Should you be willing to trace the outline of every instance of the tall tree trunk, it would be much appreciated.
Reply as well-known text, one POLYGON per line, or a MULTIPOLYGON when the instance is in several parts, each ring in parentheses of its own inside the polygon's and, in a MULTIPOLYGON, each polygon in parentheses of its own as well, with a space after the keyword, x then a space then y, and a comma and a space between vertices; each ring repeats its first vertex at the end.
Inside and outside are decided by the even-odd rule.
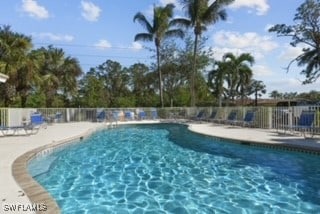
POLYGON ((241 85, 241 90, 240 88, 241 93, 240 91, 241 97, 241 103, 243 107, 244 104, 244 100, 245 96, 244 93, 244 89, 241 85))
POLYGON ((258 106, 258 91, 256 89, 255 94, 255 106, 258 106))
POLYGON ((222 97, 220 93, 218 100, 218 106, 221 107, 222 107, 222 97))
POLYGON ((160 102, 162 109, 164 106, 163 94, 162 79, 162 75, 160 65, 160 49, 159 44, 156 44, 157 60, 157 67, 159 79, 159 90, 160 98, 160 102))
POLYGON ((20 97, 21 97, 21 107, 24 108, 26 107, 27 98, 27 94, 23 92, 22 93, 20 97))
POLYGON ((196 32, 195 35, 194 51, 193 56, 193 67, 191 72, 190 87, 190 92, 191 96, 190 105, 192 107, 194 107, 196 103, 195 86, 195 80, 197 69, 197 54, 198 38, 199 36, 196 32))

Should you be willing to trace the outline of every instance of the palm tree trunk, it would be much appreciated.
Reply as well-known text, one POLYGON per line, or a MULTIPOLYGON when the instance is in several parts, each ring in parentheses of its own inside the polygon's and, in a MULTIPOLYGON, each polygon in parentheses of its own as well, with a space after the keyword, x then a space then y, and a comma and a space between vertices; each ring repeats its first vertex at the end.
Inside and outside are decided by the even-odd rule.
POLYGON ((160 99, 160 103, 162 108, 164 107, 163 94, 162 79, 162 75, 160 65, 160 50, 159 45, 156 45, 157 59, 157 66, 159 81, 159 89, 160 99))
POLYGON ((255 94, 255 106, 258 106, 258 91, 256 89, 255 94))
POLYGON ((245 97, 244 92, 244 88, 241 86, 240 92, 241 96, 241 101, 242 107, 244 104, 244 99, 245 97))
POLYGON ((199 34, 195 33, 194 54, 193 52, 193 67, 191 72, 190 87, 190 92, 191 96, 190 105, 192 107, 194 107, 196 102, 195 89, 195 80, 197 68, 197 53, 198 39, 198 35, 199 34))
POLYGON ((222 97, 223 96, 219 95, 218 102, 218 106, 221 107, 222 107, 222 97))

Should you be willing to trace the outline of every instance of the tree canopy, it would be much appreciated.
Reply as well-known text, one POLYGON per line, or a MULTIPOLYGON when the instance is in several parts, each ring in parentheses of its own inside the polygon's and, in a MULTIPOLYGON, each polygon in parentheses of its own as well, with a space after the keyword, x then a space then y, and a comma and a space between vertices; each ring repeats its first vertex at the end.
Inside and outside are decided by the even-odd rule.
POLYGON ((296 61, 298 66, 303 67, 301 74, 305 75, 306 79, 305 78, 304 84, 311 83, 317 80, 320 76, 320 0, 307 0, 297 8, 297 11, 293 19, 295 25, 278 24, 270 28, 268 32, 275 32, 279 36, 291 37, 292 40, 290 44, 294 47, 301 45, 303 46, 302 53, 290 62, 287 69, 289 70, 292 63, 296 61))
MULTIPOLYGON (((92 67, 87 71, 83 71, 77 58, 67 55, 63 49, 51 46, 34 49, 31 37, 17 32, 13 32, 9 26, 0 26, 0 72, 9 76, 8 82, 0 85, 0 106, 9 107, 130 107, 196 106, 207 106, 227 104, 232 104, 237 98, 243 105, 246 99, 253 94, 256 100, 266 92, 266 86, 262 81, 253 79, 252 65, 255 57, 246 52, 239 55, 226 53, 221 61, 215 60, 212 49, 206 47, 206 37, 199 37, 209 24, 213 24, 220 20, 225 20, 227 15, 224 7, 234 0, 225 0, 217 1, 199 0, 195 1, 181 0, 188 18, 174 18, 173 4, 168 4, 163 7, 154 7, 152 21, 139 12, 134 16, 134 20, 140 23, 146 31, 135 35, 135 40, 148 41, 153 41, 156 47, 152 51, 157 62, 148 65, 141 63, 136 63, 127 67, 118 62, 106 58, 102 64, 92 67), (176 42, 172 36, 185 37, 181 42, 176 42), (193 31, 181 27, 191 26, 193 31)), ((320 0, 308 0, 298 8, 294 20, 296 25, 288 26, 284 24, 273 26, 269 31, 276 32, 280 36, 291 36, 293 40, 291 45, 296 46, 301 43, 305 45, 302 54, 295 59, 300 66, 304 66, 302 73, 306 75, 306 83, 314 81, 319 77, 320 55, 320 37, 319 28, 320 0)), ((302 96, 313 98, 319 97, 316 91, 302 96)), ((273 90, 272 97, 279 97, 279 93, 273 90)))

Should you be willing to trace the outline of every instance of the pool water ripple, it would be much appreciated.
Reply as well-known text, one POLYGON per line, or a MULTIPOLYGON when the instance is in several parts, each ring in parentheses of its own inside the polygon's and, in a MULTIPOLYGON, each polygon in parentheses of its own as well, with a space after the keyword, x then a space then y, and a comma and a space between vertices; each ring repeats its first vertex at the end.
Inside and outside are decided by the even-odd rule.
POLYGON ((189 132, 185 126, 177 125, 161 124, 163 125, 143 125, 119 127, 115 129, 101 131, 80 143, 49 155, 32 160, 29 165, 30 171, 38 182, 45 187, 56 200, 64 213, 262 213, 314 213, 320 210, 320 183, 319 156, 244 146, 203 136, 189 132), (41 174, 37 173, 38 168, 47 168, 48 163, 52 163, 49 170, 41 174))

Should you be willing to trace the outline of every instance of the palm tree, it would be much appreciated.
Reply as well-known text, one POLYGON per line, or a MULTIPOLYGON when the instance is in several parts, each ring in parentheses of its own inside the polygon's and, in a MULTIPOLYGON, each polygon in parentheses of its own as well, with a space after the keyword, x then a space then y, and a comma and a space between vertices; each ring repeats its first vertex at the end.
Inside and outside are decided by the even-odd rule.
POLYGON ((250 86, 249 94, 254 94, 255 98, 255 106, 259 105, 258 104, 258 97, 261 97, 263 93, 264 95, 266 92, 266 85, 261 81, 256 80, 252 80, 250 86))
POLYGON ((233 2, 235 0, 216 0, 209 5, 209 0, 181 0, 182 4, 183 4, 189 19, 189 25, 193 27, 194 31, 195 38, 194 42, 193 59, 193 66, 190 78, 191 106, 195 106, 196 101, 195 98, 195 77, 197 70, 197 62, 198 40, 204 30, 205 32, 207 25, 214 24, 220 20, 226 20, 227 16, 226 12, 223 8, 233 2))
POLYGON ((35 50, 33 50, 25 56, 25 58, 21 64, 21 68, 18 70, 18 74, 16 82, 16 88, 17 92, 20 96, 21 100, 21 106, 22 108, 26 107, 27 99, 30 94, 32 91, 34 89, 41 84, 41 78, 39 74, 40 65, 42 58, 42 54, 35 50))
POLYGON ((60 69, 61 75, 60 73, 61 84, 60 82, 64 95, 67 96, 71 96, 75 94, 77 92, 78 86, 77 78, 82 74, 82 70, 80 66, 79 61, 75 58, 69 56, 64 59, 64 61, 61 71, 60 69))
POLYGON ((274 90, 269 94, 269 98, 270 97, 274 99, 281 99, 283 96, 284 95, 276 90, 274 90))
POLYGON ((226 76, 226 71, 225 66, 227 65, 223 62, 218 61, 213 65, 215 65, 213 70, 210 71, 208 75, 208 84, 209 88, 211 88, 213 94, 218 97, 218 106, 221 107, 222 105, 222 95, 224 94, 225 90, 224 84, 226 76))
POLYGON ((25 78, 32 78, 32 74, 25 77, 19 75, 19 70, 20 72, 22 68, 27 62, 28 58, 27 56, 32 46, 31 42, 31 38, 24 35, 16 33, 11 31, 10 26, 5 26, 0 29, 0 71, 5 74, 9 76, 8 80, 4 85, 5 89, 4 100, 5 106, 8 106, 11 98, 13 98, 16 94, 18 79, 23 77, 26 82, 31 80, 25 78))
POLYGON ((160 49, 162 40, 168 37, 173 37, 173 36, 182 38, 185 35, 181 29, 172 29, 171 27, 177 24, 172 18, 173 16, 173 12, 174 4, 168 4, 164 7, 154 7, 152 25, 147 19, 140 11, 135 15, 133 20, 138 22, 145 28, 147 32, 141 33, 136 34, 134 40, 137 41, 154 41, 156 48, 157 64, 157 68, 159 79, 159 85, 160 101, 161 107, 164 107, 162 77, 160 66, 160 49))
POLYGON ((248 53, 244 53, 238 56, 235 56, 235 55, 231 53, 226 53, 223 58, 226 63, 227 63, 228 67, 228 71, 229 77, 228 81, 230 88, 230 95, 232 100, 236 94, 239 94, 243 104, 243 100, 245 96, 246 90, 246 89, 250 83, 253 73, 250 67, 254 62, 254 58, 248 53))
POLYGON ((52 45, 47 48, 41 48, 37 50, 44 55, 41 64, 40 73, 42 80, 42 90, 46 97, 46 107, 52 107, 56 95, 60 92, 66 97, 71 97, 69 96, 74 95, 77 90, 77 79, 82 73, 81 68, 77 59, 70 57, 66 57, 63 49, 58 48, 54 48, 52 45))
POLYGON ((46 99, 46 107, 52 107, 53 101, 54 103, 54 98, 59 88, 60 82, 59 80, 61 72, 61 69, 64 62, 64 52, 63 50, 58 48, 54 48, 53 46, 49 46, 46 50, 46 48, 40 48, 39 51, 43 53, 44 57, 41 68, 40 73, 42 77, 42 91, 44 92, 46 99))

